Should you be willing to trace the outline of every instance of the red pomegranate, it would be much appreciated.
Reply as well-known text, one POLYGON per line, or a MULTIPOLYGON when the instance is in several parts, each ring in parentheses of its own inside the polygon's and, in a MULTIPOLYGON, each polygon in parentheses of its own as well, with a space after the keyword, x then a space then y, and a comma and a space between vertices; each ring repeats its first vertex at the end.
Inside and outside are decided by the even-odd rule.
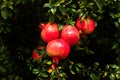
POLYGON ((67 42, 70 46, 72 46, 78 43, 79 39, 80 39, 78 29, 75 27, 71 25, 65 25, 61 33, 61 39, 62 39, 67 42))
POLYGON ((41 50, 45 47, 43 46, 39 46, 33 50, 32 53, 32 57, 34 60, 38 60, 42 58, 42 57, 37 51, 37 50, 41 50))
POLYGON ((88 18, 85 20, 85 24, 86 23, 83 28, 84 32, 84 33, 89 34, 93 32, 95 28, 95 23, 92 19, 88 18))
POLYGON ((59 32, 58 24, 54 23, 48 23, 44 25, 43 26, 41 33, 41 36, 42 40, 46 42, 47 43, 52 40, 59 38, 60 33, 59 32))
POLYGON ((83 34, 89 34, 93 32, 95 28, 95 24, 94 20, 93 20, 90 18, 84 18, 83 22, 81 19, 81 18, 80 16, 77 20, 76 25, 80 32, 81 30, 83 34))
POLYGON ((48 55, 48 56, 52 57, 54 63, 58 64, 59 60, 66 58, 69 54, 70 50, 70 47, 64 40, 60 39, 56 39, 51 41, 47 44, 46 51, 48 55))
POLYGON ((77 28, 81 31, 83 31, 83 28, 85 24, 85 19, 82 20, 82 17, 79 17, 77 20, 76 24, 77 28))

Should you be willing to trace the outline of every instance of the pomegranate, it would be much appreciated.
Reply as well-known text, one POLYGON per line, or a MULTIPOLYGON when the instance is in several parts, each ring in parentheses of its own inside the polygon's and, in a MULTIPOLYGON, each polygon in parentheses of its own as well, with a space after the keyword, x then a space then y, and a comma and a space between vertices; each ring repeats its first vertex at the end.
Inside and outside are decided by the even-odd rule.
POLYGON ((77 19, 76 25, 80 32, 81 30, 83 34, 89 34, 93 32, 95 28, 95 24, 94 20, 93 20, 90 18, 85 18, 82 22, 81 18, 81 17, 77 19))
POLYGON ((79 17, 77 20, 76 24, 77 28, 81 31, 83 31, 83 28, 85 24, 85 19, 82 20, 82 17, 79 17))
POLYGON ((33 50, 32 53, 32 57, 34 60, 38 60, 42 58, 42 57, 37 51, 37 50, 41 50, 45 47, 41 46, 39 46, 33 50))
POLYGON ((47 43, 52 40, 59 38, 60 33, 59 32, 58 24, 54 23, 48 23, 44 25, 43 25, 41 33, 41 36, 42 40, 46 42, 47 43))
POLYGON ((61 33, 61 39, 62 39, 67 42, 70 46, 72 46, 78 43, 79 39, 80 39, 78 29, 75 27, 71 25, 65 25, 61 33))
POLYGON ((95 28, 95 23, 92 19, 88 18, 85 20, 85 24, 86 23, 84 27, 83 26, 84 33, 89 34, 93 32, 95 28))
POLYGON ((70 47, 64 40, 60 39, 56 39, 51 41, 47 44, 46 51, 48 55, 48 56, 52 57, 54 63, 58 64, 59 60, 66 58, 69 54, 70 50, 70 47))

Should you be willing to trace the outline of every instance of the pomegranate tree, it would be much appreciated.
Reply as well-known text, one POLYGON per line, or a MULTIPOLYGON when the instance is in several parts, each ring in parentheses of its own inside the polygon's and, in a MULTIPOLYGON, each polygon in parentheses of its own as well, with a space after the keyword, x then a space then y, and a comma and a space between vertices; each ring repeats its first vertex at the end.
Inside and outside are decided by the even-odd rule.
POLYGON ((75 27, 71 25, 65 25, 61 33, 61 39, 62 39, 67 42, 70 46, 72 46, 78 43, 79 39, 80 39, 78 29, 75 27))
POLYGON ((52 58, 54 63, 58 64, 59 60, 66 58, 69 54, 70 52, 70 47, 64 40, 60 39, 56 39, 51 41, 47 44, 46 49, 46 51, 49 57, 50 56, 52 58))
POLYGON ((43 24, 41 28, 42 28, 41 35, 42 40, 47 43, 52 40, 59 38, 60 33, 59 32, 58 24, 53 22, 54 23, 51 23, 43 24))

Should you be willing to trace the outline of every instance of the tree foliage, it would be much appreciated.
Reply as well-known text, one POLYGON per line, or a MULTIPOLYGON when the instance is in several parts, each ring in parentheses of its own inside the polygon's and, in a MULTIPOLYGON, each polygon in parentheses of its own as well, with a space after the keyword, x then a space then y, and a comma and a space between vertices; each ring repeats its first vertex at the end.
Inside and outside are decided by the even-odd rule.
POLYGON ((24 80, 28 79, 35 80, 75 80, 79 79, 84 80, 119 80, 120 78, 120 22, 120 0, 1 0, 0 3, 0 79, 3 80, 24 80), (40 37, 40 33, 39 24, 41 23, 52 22, 56 22, 60 25, 68 24, 75 25, 77 18, 81 16, 84 18, 85 17, 89 17, 93 19, 96 23, 96 27, 95 31, 91 34, 87 35, 85 39, 81 39, 77 45, 71 48, 71 52, 68 58, 60 61, 61 62, 57 65, 57 69, 51 72, 50 69, 52 62, 51 58, 46 55, 46 51, 45 50, 39 51, 38 50, 39 54, 43 54, 45 56, 43 58, 37 61, 33 60, 31 57, 32 50, 39 45, 46 46, 46 44, 42 41, 40 37))

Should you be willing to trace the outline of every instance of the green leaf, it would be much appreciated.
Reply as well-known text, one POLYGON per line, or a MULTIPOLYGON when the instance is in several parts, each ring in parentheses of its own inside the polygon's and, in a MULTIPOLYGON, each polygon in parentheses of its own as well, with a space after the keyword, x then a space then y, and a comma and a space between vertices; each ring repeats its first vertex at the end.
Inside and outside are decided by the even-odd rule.
POLYGON ((77 8, 76 4, 71 4, 70 7, 73 8, 77 8))
POLYGON ((50 65, 52 64, 52 61, 47 61, 47 64, 50 65))
POLYGON ((69 67, 71 74, 74 74, 72 75, 77 74, 71 69, 73 69, 73 65, 70 65, 69 67))
POLYGON ((69 24, 74 26, 75 25, 75 21, 73 21, 73 20, 69 18, 70 19, 66 19, 66 24, 69 24))
POLYGON ((110 80, 115 80, 115 76, 116 75, 112 74, 108 77, 110 77, 110 80))
POLYGON ((56 16, 51 14, 49 17, 49 22, 54 22, 55 18, 55 17, 56 16))
POLYGON ((101 10, 102 9, 100 4, 98 3, 100 2, 94 1, 96 4, 99 10, 101 10))
POLYGON ((62 15, 65 15, 66 13, 65 7, 61 6, 60 5, 59 9, 62 15))
POLYGON ((11 5, 9 6, 8 7, 12 10, 13 10, 13 6, 11 5))
POLYGON ((27 1, 28 0, 21 0, 22 4, 25 4, 27 1))
POLYGON ((120 79, 120 74, 115 74, 116 78, 119 79, 120 79))
POLYGON ((88 3, 87 7, 91 7, 92 9, 91 5, 92 6, 95 4, 91 2, 89 3, 88 3))
POLYGON ((79 2, 79 5, 81 9, 86 7, 86 1, 83 1, 79 2))
POLYGON ((76 64, 79 68, 82 68, 84 66, 80 63, 76 64))
POLYGON ((120 17, 119 15, 118 21, 120 24, 120 17))
POLYGON ((115 26, 119 31, 120 29, 120 23, 118 22, 114 22, 115 26))
POLYGON ((2 26, 0 29, 0 33, 4 32, 4 30, 2 26))
POLYGON ((51 77, 55 77, 56 73, 57 75, 57 70, 53 70, 51 74, 51 77))
POLYGON ((51 11, 53 15, 56 13, 57 9, 56 7, 52 8, 51 7, 51 11))
POLYGON ((20 0, 16 0, 15 5, 19 4, 20 3, 22 2, 20 0))
POLYGON ((119 44, 114 42, 112 48, 110 49, 114 50, 112 49, 117 49, 119 45, 117 45, 119 44))
POLYGON ((3 19, 7 19, 8 17, 8 11, 7 10, 3 10, 2 9, 1 14, 3 18, 3 19))
POLYGON ((76 73, 77 71, 79 74, 80 70, 79 68, 75 66, 76 73))
POLYGON ((76 73, 72 70, 70 70, 71 74, 75 75, 76 73))
POLYGON ((67 77, 66 73, 63 72, 58 74, 60 75, 58 76, 63 77, 67 77))
POLYGON ((96 61, 93 66, 97 68, 99 65, 98 61, 97 63, 96 61))
POLYGON ((67 5, 71 3, 73 1, 71 0, 66 0, 63 5, 67 5))
POLYGON ((1 7, 2 10, 4 8, 8 5, 5 4, 4 3, 1 7))
POLYGON ((108 76, 108 72, 106 71, 105 70, 103 77, 104 77, 108 76))
POLYGON ((106 65, 105 68, 107 70, 111 67, 108 65, 106 65))
POLYGON ((33 69, 33 74, 38 74, 39 72, 39 70, 37 69, 33 69))
POLYGON ((89 53, 93 54, 95 53, 91 50, 89 50, 89 53))
POLYGON ((3 18, 3 19, 7 19, 7 18, 12 16, 12 13, 7 10, 8 9, 3 9, 1 12, 1 14, 3 18))
POLYGON ((45 78, 49 76, 48 75, 42 72, 41 72, 40 76, 45 78))
POLYGON ((57 0, 57 3, 56 1, 55 6, 61 6, 59 5, 65 1, 62 0, 57 0))
POLYGON ((115 64, 109 66, 113 67, 111 68, 119 69, 119 66, 115 64))
POLYGON ((6 72, 6 69, 2 66, 0 66, 0 73, 2 73, 6 72))
POLYGON ((45 3, 43 7, 51 7, 50 3, 45 3))
POLYGON ((59 31, 63 31, 62 30, 64 26, 61 24, 59 24, 59 31))
POLYGON ((94 80, 100 80, 99 77, 98 77, 93 73, 91 73, 90 76, 91 79, 94 80))
POLYGON ((1 46, 0 48, 0 52, 3 52, 5 47, 6 46, 1 46))

